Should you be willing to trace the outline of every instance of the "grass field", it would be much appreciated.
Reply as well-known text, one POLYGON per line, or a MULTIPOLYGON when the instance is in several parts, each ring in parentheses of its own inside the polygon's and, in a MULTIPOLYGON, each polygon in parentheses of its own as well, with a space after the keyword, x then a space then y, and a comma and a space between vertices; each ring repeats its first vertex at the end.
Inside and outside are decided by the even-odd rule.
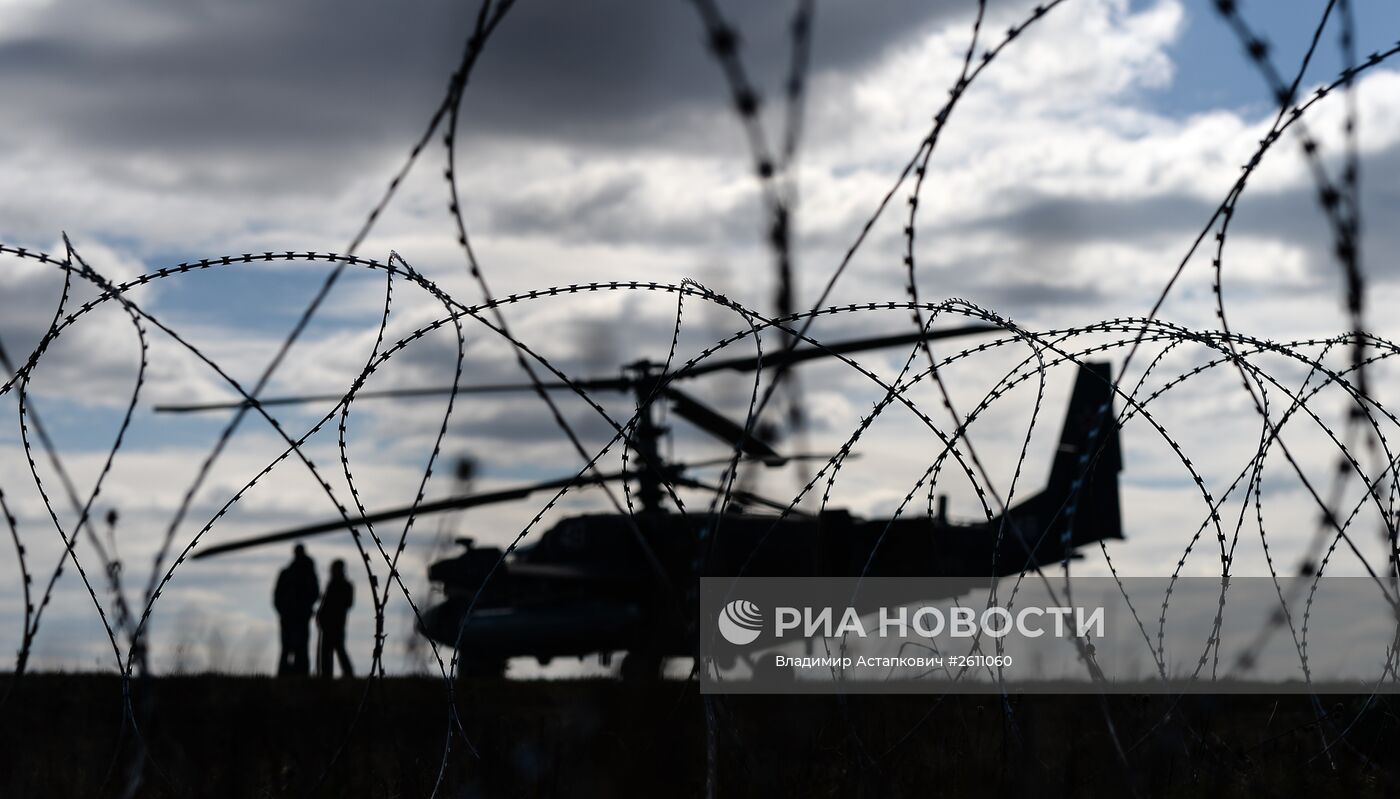
MULTIPOLYGON (((616 796, 704 796, 713 751, 713 785, 717 796, 1132 796, 1393 796, 1400 792, 1399 725, 1391 698, 1378 697, 1339 743, 1335 739, 1368 700, 1356 697, 1270 697, 1012 696, 1004 707, 999 696, 719 697, 707 702, 693 683, 664 682, 641 686, 603 680, 542 682, 496 681, 464 684, 456 700, 466 737, 452 736, 439 797, 616 796), (1109 733, 1106 716, 1112 718, 1122 760, 1109 733)), ((443 682, 415 677, 329 683, 211 675, 161 678, 132 686, 145 749, 123 730, 120 681, 105 675, 33 674, 19 681, 0 710, 0 797, 120 796, 140 761, 140 797, 429 796, 437 782, 450 729, 443 682)))

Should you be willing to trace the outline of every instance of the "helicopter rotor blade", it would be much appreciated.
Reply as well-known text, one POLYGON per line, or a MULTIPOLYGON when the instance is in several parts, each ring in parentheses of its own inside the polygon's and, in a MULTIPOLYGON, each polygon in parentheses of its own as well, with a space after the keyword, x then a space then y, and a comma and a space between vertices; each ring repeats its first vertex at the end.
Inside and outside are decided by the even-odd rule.
MULTIPOLYGON (((810 515, 789 507, 789 503, 784 503, 769 499, 753 492, 737 488, 730 488, 728 492, 730 496, 744 503, 760 505, 796 516, 805 516, 810 515)), ((678 485, 703 490, 718 494, 724 493, 726 489, 716 485, 686 477, 679 477, 674 481, 678 485)))
MULTIPOLYGON (((759 368, 779 367, 830 356, 987 332, 999 331, 1003 328, 988 324, 973 324, 957 327, 835 342, 818 347, 811 346, 774 352, 763 357, 749 356, 705 362, 675 375, 674 379, 686 379, 718 371, 753 371, 759 368)), ((628 376, 577 380, 571 383, 559 382, 542 383, 537 388, 549 391, 564 391, 573 389, 627 391, 636 386, 636 381, 628 376)), ((425 397, 450 394, 452 387, 418 387, 357 392, 356 399, 379 399, 425 397)), ((163 413, 193 413, 222 410, 235 410, 253 406, 247 399, 224 402, 158 405, 153 410, 163 413)), ((343 398, 344 394, 321 394, 262 398, 256 403, 264 407, 319 402, 334 402, 343 398)), ((460 386, 456 389, 458 394, 498 393, 537 390, 536 385, 527 383, 460 386)))
POLYGON ((819 347, 811 346, 780 350, 763 356, 761 360, 756 356, 749 356, 704 362, 676 376, 688 378, 719 371, 753 371, 760 368, 773 368, 836 355, 904 345, 1002 330, 999 326, 988 324, 971 324, 956 327, 885 336, 872 337, 827 343, 819 347))
MULTIPOLYGON (((575 389, 594 390, 615 390, 624 391, 631 388, 633 382, 625 378, 602 378, 576 381, 572 383, 556 382, 540 383, 539 388, 550 391, 566 391, 575 389)), ((451 386, 377 390, 356 392, 355 400, 368 399, 408 398, 447 395, 454 391, 451 386)), ((167 405, 155 405, 154 411, 162 413, 194 413, 221 410, 233 410, 252 407, 253 403, 247 400, 223 402, 167 405)), ((344 398, 344 394, 320 394, 259 398, 256 403, 262 407, 291 405, 320 402, 336 402, 344 398)), ((520 383, 516 384, 489 384, 456 387, 457 394, 481 394, 532 391, 536 389, 535 384, 520 383)))
POLYGON ((733 446, 745 454, 763 461, 776 463, 783 460, 782 456, 752 431, 746 433, 743 427, 702 403, 694 397, 671 386, 667 386, 662 391, 672 403, 673 412, 703 430, 733 446))
MULTIPOLYGON (((793 463, 813 461, 829 461, 837 457, 840 453, 807 453, 785 454, 779 453, 776 458, 762 458, 747 456, 741 457, 740 462, 751 463, 759 463, 769 467, 779 467, 793 463)), ((727 466, 733 462, 732 456, 698 461, 689 461, 679 465, 684 469, 697 469, 718 466, 727 466)), ((845 456, 843 460, 853 460, 861 458, 861 454, 857 452, 851 452, 845 456)))
MULTIPOLYGON (((241 539, 208 547, 193 555, 192 559, 201 559, 259 546, 344 530, 352 526, 368 523, 372 524, 415 516, 420 516, 493 504, 521 499, 541 491, 566 487, 581 487, 622 480, 637 479, 641 474, 637 469, 589 476, 563 478, 494 491, 453 497, 370 513, 353 520, 336 519, 255 537, 241 539)), ((678 475, 682 470, 727 463, 728 458, 690 464, 672 464, 670 470, 675 473, 667 478, 677 485, 715 490, 711 486, 703 485, 678 475)))
POLYGON ((543 490, 592 485, 619 480, 634 479, 640 474, 635 471, 623 471, 590 476, 578 476, 537 483, 496 491, 473 494, 379 511, 349 520, 337 519, 250 538, 241 539, 209 547, 193 555, 193 559, 201 559, 248 548, 344 530, 355 526, 468 508, 521 499, 543 490))

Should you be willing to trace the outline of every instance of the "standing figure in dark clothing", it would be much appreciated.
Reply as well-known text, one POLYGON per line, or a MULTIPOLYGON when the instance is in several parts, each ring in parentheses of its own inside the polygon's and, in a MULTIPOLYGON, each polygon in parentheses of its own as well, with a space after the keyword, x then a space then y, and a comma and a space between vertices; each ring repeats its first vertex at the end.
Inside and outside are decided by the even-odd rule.
POLYGON ((278 676, 305 676, 309 674, 309 625, 314 606, 320 594, 319 582, 313 560, 307 555, 304 547, 299 544, 295 547, 292 562, 279 573, 274 592, 274 605, 279 615, 281 634, 281 652, 278 668, 278 676))
POLYGON ((353 587, 346 577, 344 560, 337 560, 332 563, 330 579, 316 614, 320 635, 318 658, 318 674, 322 677, 329 678, 333 676, 332 655, 338 659, 343 677, 353 677, 353 671, 345 644, 346 619, 353 602, 353 587))

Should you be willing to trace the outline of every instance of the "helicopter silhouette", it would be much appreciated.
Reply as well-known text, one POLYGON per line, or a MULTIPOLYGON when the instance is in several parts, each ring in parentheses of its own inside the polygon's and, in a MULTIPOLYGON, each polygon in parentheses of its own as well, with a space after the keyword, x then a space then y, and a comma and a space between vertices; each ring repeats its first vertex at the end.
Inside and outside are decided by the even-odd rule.
MULTIPOLYGON (((727 489, 689 477, 687 470, 701 465, 665 461, 660 444, 668 431, 656 419, 657 407, 665 401, 673 414, 732 446, 737 456, 775 467, 813 456, 784 457, 756 431, 740 425, 674 385, 675 381, 717 372, 783 368, 811 359, 999 330, 990 324, 967 326, 785 349, 767 356, 712 360, 670 374, 659 364, 644 360, 628 365, 620 376, 555 383, 457 387, 457 394, 544 389, 632 392, 639 413, 626 441, 638 465, 623 471, 589 474, 420 503, 214 545, 193 556, 197 559, 403 518, 520 500, 542 491, 621 481, 637 484, 635 513, 592 513, 565 518, 531 542, 506 550, 459 537, 462 552, 429 565, 428 580, 442 588, 443 600, 422 611, 417 626, 422 636, 458 650, 460 675, 501 675, 509 658, 529 656, 544 664, 555 658, 626 653, 620 671, 624 679, 656 678, 669 658, 697 656, 700 576, 832 577, 847 576, 989 578, 1014 574, 1073 557, 1079 547, 1122 536, 1118 475, 1122 467, 1109 364, 1080 363, 1051 468, 1042 490, 985 522, 968 524, 948 520, 946 497, 939 497, 936 515, 863 520, 841 509, 811 515, 737 487, 727 489), (669 505, 667 492, 678 487, 725 493, 735 502, 717 513, 682 511, 669 505), (783 512, 779 517, 753 512, 759 506, 783 512)), ((454 389, 432 387, 363 393, 362 397, 381 398, 445 393, 454 389)), ((159 407, 168 413, 246 407, 247 401, 159 407)), ((262 406, 340 400, 340 396, 262 398, 262 406)))

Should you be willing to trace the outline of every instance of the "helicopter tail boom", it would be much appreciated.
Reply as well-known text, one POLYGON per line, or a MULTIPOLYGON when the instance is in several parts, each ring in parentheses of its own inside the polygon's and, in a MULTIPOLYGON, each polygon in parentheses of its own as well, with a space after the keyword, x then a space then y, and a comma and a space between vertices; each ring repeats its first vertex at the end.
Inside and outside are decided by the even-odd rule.
POLYGON ((1015 543, 1014 555, 1042 564, 1067 557, 1075 548, 1102 540, 1123 538, 1118 475, 1122 467, 1119 431, 1113 402, 1114 390, 1111 368, 1108 363, 1085 363, 1080 366, 1045 490, 1015 507, 1011 512, 1008 538, 1015 543))

